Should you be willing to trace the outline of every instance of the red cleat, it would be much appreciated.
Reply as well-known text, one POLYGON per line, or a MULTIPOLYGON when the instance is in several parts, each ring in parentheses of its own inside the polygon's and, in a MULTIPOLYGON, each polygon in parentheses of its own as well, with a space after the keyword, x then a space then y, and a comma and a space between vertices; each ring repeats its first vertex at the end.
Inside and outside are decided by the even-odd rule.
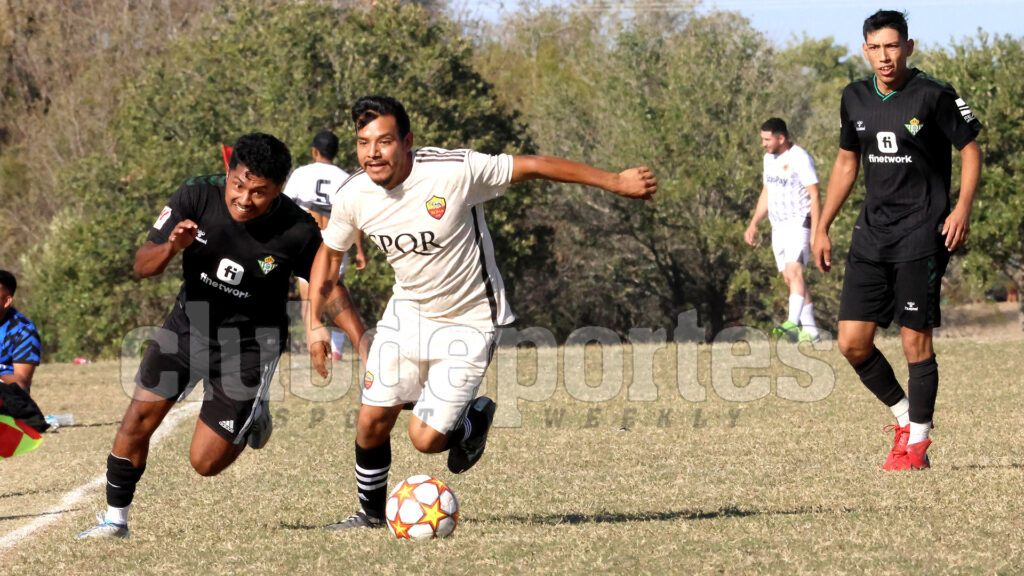
POLYGON ((907 465, 900 462, 906 458, 907 450, 907 445, 909 437, 910 425, 901 427, 896 424, 885 426, 885 431, 891 431, 895 433, 893 446, 890 452, 881 468, 884 470, 896 470, 907 469, 907 465))
POLYGON ((909 469, 916 470, 924 469, 930 467, 930 461, 926 453, 931 443, 930 438, 923 441, 907 445, 906 450, 906 459, 909 469))

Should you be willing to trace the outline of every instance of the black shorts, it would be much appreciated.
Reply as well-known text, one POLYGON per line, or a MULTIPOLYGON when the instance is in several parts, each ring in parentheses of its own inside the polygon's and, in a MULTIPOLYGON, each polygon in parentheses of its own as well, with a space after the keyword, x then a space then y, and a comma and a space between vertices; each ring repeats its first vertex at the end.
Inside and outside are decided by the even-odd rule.
POLYGON ((949 253, 941 251, 920 260, 896 263, 876 262, 859 258, 852 253, 848 254, 839 314, 839 320, 874 322, 883 328, 888 327, 893 320, 900 326, 919 331, 939 327, 941 323, 940 300, 941 279, 945 272, 949 259, 949 253))
POLYGON ((286 345, 285 336, 277 329, 251 330, 246 335, 231 330, 214 340, 192 329, 187 315, 177 304, 159 332, 151 339, 136 376, 137 385, 163 398, 181 400, 190 393, 199 380, 204 380, 204 396, 199 419, 232 444, 244 444, 256 416, 260 401, 269 399, 269 387, 281 353, 286 345))

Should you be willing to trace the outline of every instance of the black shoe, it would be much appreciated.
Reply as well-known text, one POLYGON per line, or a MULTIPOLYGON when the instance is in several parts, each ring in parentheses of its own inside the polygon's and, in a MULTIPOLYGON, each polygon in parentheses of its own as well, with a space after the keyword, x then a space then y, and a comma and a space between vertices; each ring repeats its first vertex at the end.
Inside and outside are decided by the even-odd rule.
MULTIPOLYGON (((452 473, 460 474, 468 470, 480 460, 485 449, 488 432, 492 422, 496 406, 494 401, 486 397, 479 397, 470 404, 467 411, 470 421, 475 423, 470 437, 451 446, 449 450, 448 467, 452 473)), ((456 431, 462 432, 461 425, 456 431)))
POLYGON ((385 526, 381 519, 368 516, 362 509, 343 521, 325 526, 324 529, 331 530, 346 530, 358 528, 381 528, 385 526))

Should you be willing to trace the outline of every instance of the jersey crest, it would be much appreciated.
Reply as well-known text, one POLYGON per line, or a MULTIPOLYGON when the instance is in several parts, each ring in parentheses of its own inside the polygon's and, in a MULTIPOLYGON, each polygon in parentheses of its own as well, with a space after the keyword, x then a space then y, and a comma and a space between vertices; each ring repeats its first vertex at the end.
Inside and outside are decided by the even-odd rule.
POLYGON ((916 118, 911 119, 909 123, 904 125, 909 132, 912 136, 916 136, 919 131, 923 128, 923 124, 916 118))
POLYGON ((367 371, 364 376, 364 388, 368 390, 371 388, 374 381, 374 376, 371 372, 367 371))
POLYGON ((429 215, 438 220, 442 218, 446 210, 446 202, 444 198, 434 195, 426 203, 426 208, 429 215))
POLYGON ((264 258, 257 261, 260 268, 266 276, 273 270, 278 265, 273 256, 269 255, 264 258))

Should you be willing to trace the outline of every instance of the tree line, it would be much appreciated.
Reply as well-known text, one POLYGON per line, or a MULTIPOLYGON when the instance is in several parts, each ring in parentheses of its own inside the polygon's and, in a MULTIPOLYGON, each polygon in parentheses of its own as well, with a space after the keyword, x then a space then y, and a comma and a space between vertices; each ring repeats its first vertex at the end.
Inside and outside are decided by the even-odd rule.
MULTIPOLYGON (((511 187, 506 198, 488 204, 488 218, 514 309, 522 324, 544 326, 563 336, 582 324, 600 325, 625 333, 632 327, 673 328, 678 314, 695 309, 707 337, 734 323, 769 325, 786 304, 769 250, 746 247, 741 237, 761 187, 760 122, 772 115, 787 119, 795 141, 813 154, 823 190, 837 149, 839 96, 845 83, 869 73, 859 57, 829 39, 808 38, 777 47, 738 13, 692 8, 657 14, 616 10, 596 2, 518 11, 498 23, 458 20, 440 2, 246 1, 223 4, 209 0, 89 0, 63 4, 0 0, 0 267, 15 270, 22 282, 17 305, 38 324, 49 359, 116 354, 130 329, 160 321, 180 284, 180 268, 169 268, 158 282, 132 279, 131 258, 172 191, 189 176, 222 170, 218 147, 251 130, 273 133, 291 146, 297 164, 309 162, 309 140, 321 128, 333 128, 346 143, 355 138, 346 113, 358 96, 387 93, 407 103, 417 144, 500 152, 555 154, 615 170, 646 163, 660 179, 658 199, 641 207, 592 190, 549 184, 511 187)), ((1000 281, 1024 285, 1024 202, 1017 193, 1022 176, 1024 69, 1021 37, 979 35, 919 50, 910 63, 954 85, 986 126, 979 140, 986 157, 982 186, 975 204, 970 249, 950 267, 950 298, 971 301, 1000 281)), ((390 294, 392 274, 379 253, 366 270, 346 277, 365 318, 376 316, 390 294)), ((835 322, 842 276, 809 274, 822 323, 835 322)), ((833 228, 838 258, 843 256, 862 192, 858 187, 833 228)), ((337 163, 348 170, 357 166, 353 146, 343 146, 337 163)))

